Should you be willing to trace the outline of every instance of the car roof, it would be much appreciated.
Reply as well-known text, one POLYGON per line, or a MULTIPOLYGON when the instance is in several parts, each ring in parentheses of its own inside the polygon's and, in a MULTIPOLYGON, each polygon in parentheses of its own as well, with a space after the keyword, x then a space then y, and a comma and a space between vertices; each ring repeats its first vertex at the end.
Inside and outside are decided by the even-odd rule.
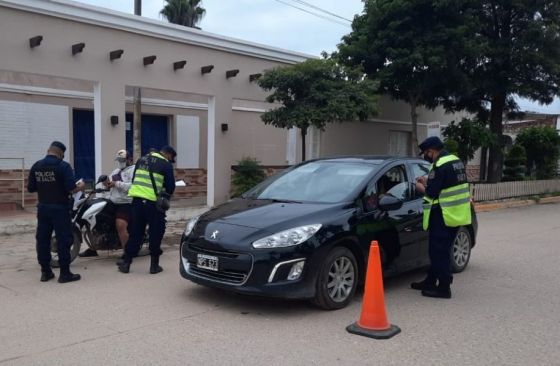
POLYGON ((345 155, 341 156, 335 156, 315 159, 311 161, 323 161, 342 162, 363 163, 367 163, 377 165, 384 164, 401 161, 403 162, 412 161, 423 162, 423 160, 418 158, 412 157, 399 156, 383 155, 345 155))

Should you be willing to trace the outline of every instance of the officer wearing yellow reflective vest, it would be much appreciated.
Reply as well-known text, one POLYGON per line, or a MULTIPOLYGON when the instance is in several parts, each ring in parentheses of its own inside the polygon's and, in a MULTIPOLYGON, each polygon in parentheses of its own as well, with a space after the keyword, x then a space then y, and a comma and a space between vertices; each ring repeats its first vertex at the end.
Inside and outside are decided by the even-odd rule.
POLYGON ((418 177, 416 187, 419 192, 424 194, 424 209, 423 226, 424 230, 429 230, 429 247, 430 267, 426 277, 423 281, 412 283, 411 288, 421 290, 423 296, 442 298, 451 298, 451 291, 450 286, 452 282, 451 265, 451 251, 459 227, 471 224, 471 213, 470 192, 464 165, 459 158, 444 151, 442 141, 437 137, 429 137, 418 146, 425 160, 433 164, 428 177, 418 177))
POLYGON ((156 274, 163 270, 159 263, 159 258, 162 253, 161 244, 165 231, 166 221, 166 213, 156 203, 159 194, 170 198, 175 189, 175 181, 172 163, 175 163, 176 151, 170 146, 165 146, 159 152, 151 152, 137 161, 131 186, 128 193, 132 200, 131 225, 129 240, 125 247, 125 253, 123 261, 119 263, 119 271, 123 273, 129 273, 132 260, 139 252, 145 233, 146 225, 148 225, 149 247, 151 257, 150 274, 156 274))

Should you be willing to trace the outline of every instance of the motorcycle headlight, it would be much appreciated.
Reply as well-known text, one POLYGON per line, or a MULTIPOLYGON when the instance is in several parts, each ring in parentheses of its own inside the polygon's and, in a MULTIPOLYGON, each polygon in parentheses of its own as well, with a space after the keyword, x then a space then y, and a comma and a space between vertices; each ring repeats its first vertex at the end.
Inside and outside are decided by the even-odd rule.
POLYGON ((321 228, 322 224, 315 224, 311 225, 307 225, 286 230, 253 242, 253 247, 258 249, 288 247, 297 245, 304 242, 310 238, 321 228))
POLYGON ((187 224, 183 234, 184 236, 185 237, 189 235, 193 230, 200 217, 201 216, 197 216, 190 219, 187 224))

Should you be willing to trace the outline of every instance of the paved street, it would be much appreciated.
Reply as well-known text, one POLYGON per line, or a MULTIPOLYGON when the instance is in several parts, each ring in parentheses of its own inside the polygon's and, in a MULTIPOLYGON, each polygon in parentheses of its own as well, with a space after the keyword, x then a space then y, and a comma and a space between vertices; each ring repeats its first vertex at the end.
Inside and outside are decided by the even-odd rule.
POLYGON ((344 328, 356 320, 360 311, 360 298, 346 309, 330 312, 322 311, 304 302, 291 302, 243 297, 197 286, 182 279, 178 272, 178 237, 181 227, 172 227, 163 258, 164 273, 155 276, 148 274, 149 256, 135 260, 128 275, 118 273, 114 264, 119 252, 88 260, 78 259, 72 269, 83 276, 82 282, 61 285, 55 281, 39 283, 40 274, 35 259, 33 234, 0 237, 0 365, 358 365, 558 365, 560 361, 560 283, 558 279, 560 251, 560 204, 552 204, 483 213, 479 215, 479 239, 467 271, 455 277, 452 300, 437 300, 423 297, 408 287, 410 281, 423 277, 420 271, 386 281, 386 302, 390 321, 402 328, 402 333, 390 340, 375 340, 348 334, 344 328))

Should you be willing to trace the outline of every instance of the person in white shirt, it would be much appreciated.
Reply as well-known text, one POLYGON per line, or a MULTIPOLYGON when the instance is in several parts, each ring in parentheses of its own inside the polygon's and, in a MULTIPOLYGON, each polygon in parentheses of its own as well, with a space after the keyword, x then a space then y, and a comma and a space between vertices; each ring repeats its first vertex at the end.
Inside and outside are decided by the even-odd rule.
MULTIPOLYGON (((131 186, 134 173, 135 167, 132 163, 132 157, 130 153, 124 149, 117 152, 115 160, 118 167, 109 175, 107 180, 103 182, 104 186, 110 189, 109 198, 116 206, 116 228, 123 250, 128 240, 129 236, 128 229, 131 213, 131 204, 132 198, 128 196, 128 192, 131 186)), ((78 255, 81 257, 87 257, 98 256, 97 251, 88 248, 78 255)))

